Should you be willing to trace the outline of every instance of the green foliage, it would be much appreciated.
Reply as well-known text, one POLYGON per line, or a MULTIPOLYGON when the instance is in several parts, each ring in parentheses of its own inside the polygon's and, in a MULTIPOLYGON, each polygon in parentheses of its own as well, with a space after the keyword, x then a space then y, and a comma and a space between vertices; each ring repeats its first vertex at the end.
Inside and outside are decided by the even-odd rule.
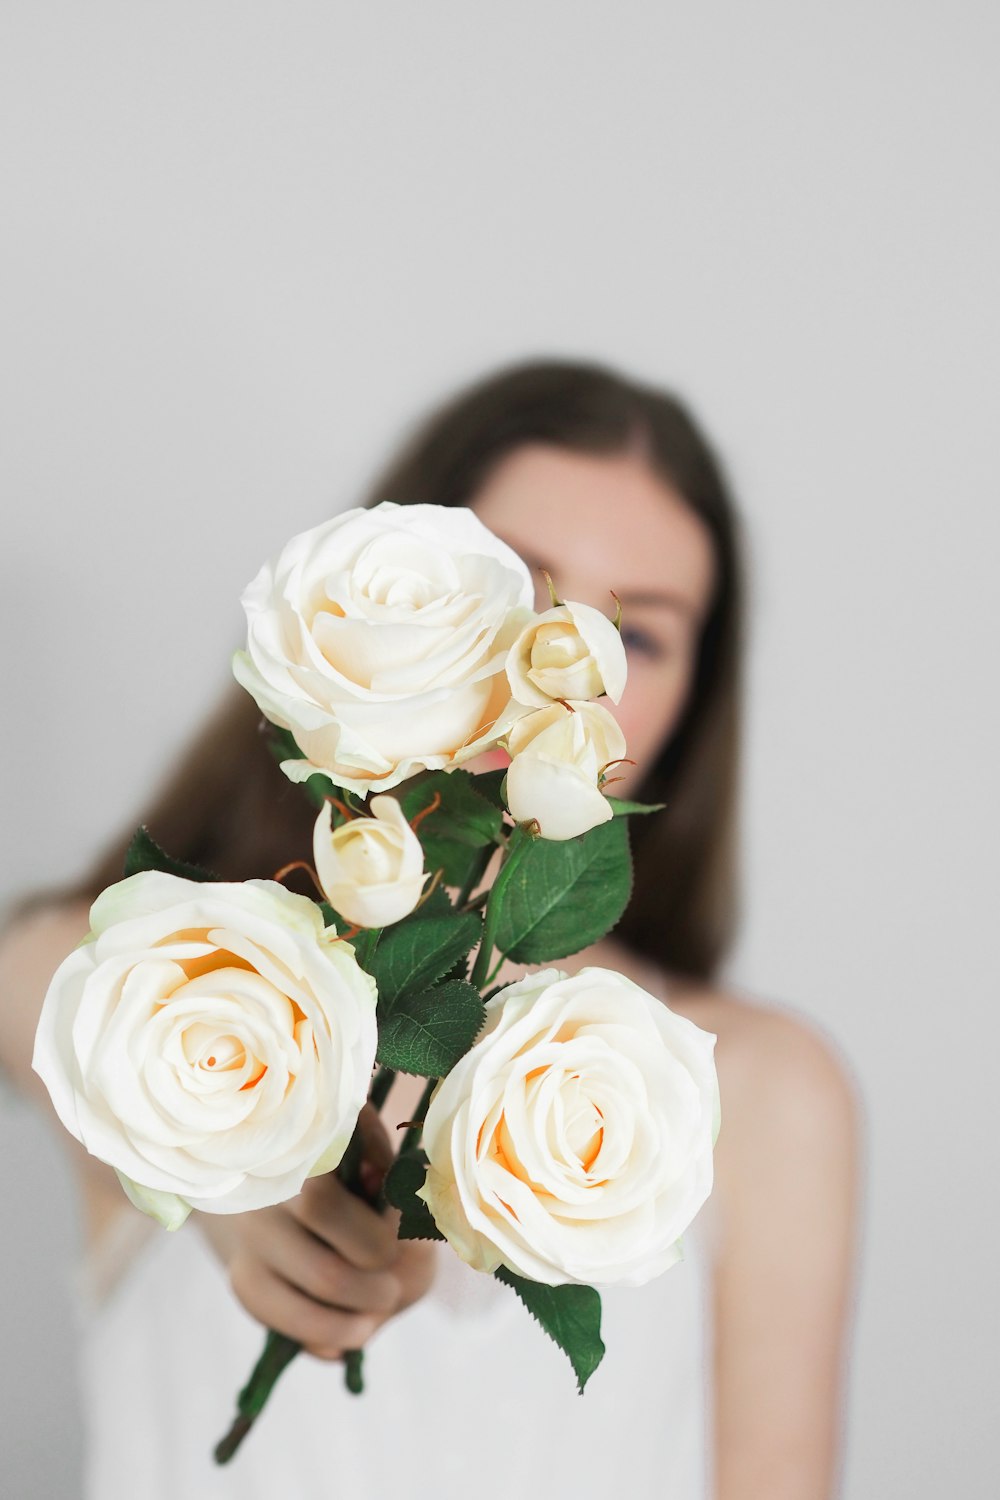
POLYGON ((123 876, 128 877, 144 871, 156 870, 200 882, 216 882, 219 877, 200 867, 172 858, 157 843, 143 825, 134 833, 126 854, 123 876))
POLYGON ((663 810, 666 804, 647 804, 634 801, 624 800, 608 796, 607 800, 612 808, 614 817, 618 818, 626 816, 649 814, 663 810))
POLYGON ((502 812, 506 810, 506 800, 504 794, 504 784, 507 773, 505 769, 499 769, 494 771, 477 773, 472 778, 476 792, 502 812))
POLYGON ((366 965, 376 982, 381 1003, 389 1013, 403 995, 422 992, 453 969, 457 962, 466 956, 479 939, 482 927, 481 918, 475 913, 457 913, 448 904, 448 913, 423 915, 419 912, 399 923, 383 929, 377 944, 366 965))
POLYGON ((445 884, 456 887, 463 886, 475 866, 487 862, 479 859, 480 851, 490 850, 502 840, 503 820, 501 810, 479 792, 478 785, 481 779, 461 770, 431 773, 403 791, 399 799, 406 818, 411 821, 432 804, 437 794, 441 804, 420 821, 416 831, 424 850, 426 868, 431 871, 442 869, 445 884))
POLYGON ((541 1327, 567 1355, 577 1377, 578 1389, 582 1395, 587 1382, 599 1365, 606 1350, 600 1335, 601 1305, 599 1293, 592 1287, 572 1284, 551 1286, 526 1279, 501 1266, 494 1272, 495 1278, 512 1288, 541 1327))
POLYGON ((439 884, 432 889, 430 893, 410 915, 407 920, 419 920, 431 917, 438 917, 451 915, 454 911, 454 906, 445 887, 439 884))
POLYGON ((448 1072, 471 1045, 485 1020, 485 1011, 478 989, 463 980, 451 980, 421 993, 408 993, 387 1006, 380 996, 378 1008, 378 1060, 383 1066, 426 1077, 439 1077, 448 1072))
POLYGON ((538 838, 524 849, 501 890, 494 935, 495 946, 503 953, 523 963, 546 962, 578 952, 605 935, 619 921, 631 894, 632 876, 625 819, 614 818, 573 840, 557 841, 538 838))
POLYGON ((355 934, 349 941, 354 950, 358 962, 366 971, 371 972, 372 961, 375 949, 381 936, 382 929, 365 929, 355 934))
POLYGON ((407 1151, 399 1155, 386 1176, 383 1192, 387 1202, 398 1209, 401 1215, 398 1231, 398 1239, 428 1239, 443 1240, 444 1236, 437 1227, 426 1203, 415 1195, 423 1184, 426 1172, 426 1158, 421 1151, 407 1151))

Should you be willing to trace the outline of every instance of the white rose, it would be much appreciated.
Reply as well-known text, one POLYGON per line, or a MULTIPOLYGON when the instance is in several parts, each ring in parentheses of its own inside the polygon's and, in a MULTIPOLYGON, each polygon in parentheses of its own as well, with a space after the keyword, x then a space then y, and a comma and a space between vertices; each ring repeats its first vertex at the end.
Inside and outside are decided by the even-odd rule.
POLYGON ((45 998, 32 1063, 46 1085, 62 1123, 92 1154, 115 1168, 134 1203, 175 1229, 193 1208, 226 1214, 273 1204, 297 1194, 305 1179, 339 1163, 366 1098, 377 1045, 375 987, 347 944, 335 941, 315 904, 273 882, 200 883, 159 872, 141 872, 105 890, 91 908, 92 935, 58 967, 45 998))
POLYGON ((260 572, 241 597, 248 620, 248 649, 234 658, 233 672, 271 721, 291 732, 306 758, 281 763, 291 780, 302 780, 318 771, 357 793, 390 788, 422 769, 446 769, 494 745, 509 723, 511 698, 505 670, 506 653, 529 613, 534 590, 526 564, 467 508, 383 503, 371 509, 354 509, 292 539, 260 572))
POLYGON ((612 808, 600 789, 602 774, 607 766, 626 757, 625 738, 611 713, 596 703, 554 703, 530 713, 515 723, 507 737, 508 751, 512 758, 506 777, 507 806, 516 822, 536 821, 542 837, 555 840, 570 839, 612 818, 612 808))
POLYGON ((626 682, 627 660, 619 629, 598 610, 584 604, 567 601, 547 611, 523 628, 507 657, 507 675, 515 700, 528 706, 543 707, 556 699, 588 700, 606 694, 615 703, 620 701, 626 682))
POLYGON ((596 1286, 643 1284, 682 1257, 681 1238, 713 1186, 713 1148, 720 1124, 720 1100, 713 1055, 716 1037, 678 1015, 630 980, 612 971, 591 966, 570 977, 555 968, 533 974, 505 988, 487 1006, 486 1030, 437 1087, 424 1122, 423 1142, 430 1164, 421 1192, 439 1228, 462 1259, 478 1270, 491 1272, 501 1265, 534 1281, 554 1285, 572 1282, 596 1286))
POLYGON ((315 823, 313 845, 316 870, 325 898, 341 916, 360 927, 373 928, 391 925, 410 913, 419 902, 425 879, 422 844, 408 824, 397 800, 389 795, 372 797, 369 806, 372 817, 358 817, 332 830, 332 807, 326 802, 315 823))

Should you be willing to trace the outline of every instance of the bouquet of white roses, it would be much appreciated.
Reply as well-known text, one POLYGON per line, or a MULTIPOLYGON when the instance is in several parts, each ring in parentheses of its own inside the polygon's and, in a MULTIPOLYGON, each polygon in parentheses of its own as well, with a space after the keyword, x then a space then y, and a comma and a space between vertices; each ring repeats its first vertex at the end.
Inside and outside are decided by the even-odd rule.
MULTIPOLYGON (((56 971, 43 1006, 33 1061, 65 1126, 96 1156, 113 1166, 133 1203, 175 1230, 193 1208, 227 1214, 290 1199, 310 1176, 335 1169, 357 1190, 362 1105, 382 1102, 398 1070, 427 1079, 423 1101, 381 1190, 400 1212, 399 1237, 445 1239, 466 1263, 507 1283, 570 1358, 581 1390, 602 1357, 599 1286, 643 1283, 679 1259, 681 1237, 712 1189, 712 1151, 721 1120, 713 1038, 618 973, 590 966, 571 976, 549 967, 489 991, 506 959, 530 967, 573 955, 603 937, 620 918, 632 889, 626 816, 651 810, 606 795, 627 749, 615 719, 596 699, 622 696, 626 664, 616 619, 567 600, 537 615, 527 567, 467 509, 386 505, 348 512, 292 540, 244 592, 249 638, 233 669, 266 716, 282 770, 316 802, 311 901, 280 884, 293 863, 268 880, 225 882, 173 859, 140 829, 129 850, 124 878, 93 903, 90 936, 56 971), (499 745, 511 756, 507 771, 470 774, 462 764, 499 745)), ((216 1458, 230 1458, 299 1345, 272 1331, 216 1458)), ((348 1385, 361 1389, 361 1355, 346 1356, 348 1385)))

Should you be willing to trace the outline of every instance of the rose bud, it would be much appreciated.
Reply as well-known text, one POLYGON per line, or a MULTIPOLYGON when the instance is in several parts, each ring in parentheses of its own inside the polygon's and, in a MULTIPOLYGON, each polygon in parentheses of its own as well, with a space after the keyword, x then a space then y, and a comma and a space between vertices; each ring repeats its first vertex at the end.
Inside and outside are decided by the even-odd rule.
POLYGON ((563 841, 583 833, 614 816, 610 805, 600 790, 602 774, 609 764, 624 759, 627 747, 621 730, 610 712, 597 704, 580 702, 551 704, 522 717, 508 733, 507 744, 512 760, 506 776, 507 806, 516 822, 536 821, 541 837, 563 841))
POLYGON ((397 800, 389 795, 375 796, 370 803, 371 817, 358 817, 332 830, 332 807, 326 802, 315 823, 313 846, 315 867, 325 898, 342 917, 362 928, 380 928, 399 921, 413 910, 421 897, 425 878, 422 844, 407 823, 397 800))
POLYGON ((507 675, 514 698, 521 704, 542 707, 557 699, 586 700, 606 694, 615 703, 619 702, 625 687, 627 667, 626 656, 619 629, 598 610, 584 604, 567 601, 541 614, 522 630, 507 656, 507 675))

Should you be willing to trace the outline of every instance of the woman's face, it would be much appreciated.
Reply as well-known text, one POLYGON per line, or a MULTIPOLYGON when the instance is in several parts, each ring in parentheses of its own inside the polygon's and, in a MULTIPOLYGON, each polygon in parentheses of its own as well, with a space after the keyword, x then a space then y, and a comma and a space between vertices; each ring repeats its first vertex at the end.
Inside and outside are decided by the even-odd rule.
POLYGON ((550 572, 558 598, 591 604, 613 617, 612 589, 622 602, 622 635, 628 658, 628 682, 620 705, 601 700, 619 721, 634 765, 618 768, 624 779, 613 788, 615 795, 633 794, 680 719, 692 679, 701 627, 710 605, 714 580, 714 549, 708 529, 674 489, 650 471, 638 457, 591 455, 533 443, 516 449, 497 465, 471 503, 483 522, 518 552, 537 577, 536 609, 551 607, 542 568, 550 572))

